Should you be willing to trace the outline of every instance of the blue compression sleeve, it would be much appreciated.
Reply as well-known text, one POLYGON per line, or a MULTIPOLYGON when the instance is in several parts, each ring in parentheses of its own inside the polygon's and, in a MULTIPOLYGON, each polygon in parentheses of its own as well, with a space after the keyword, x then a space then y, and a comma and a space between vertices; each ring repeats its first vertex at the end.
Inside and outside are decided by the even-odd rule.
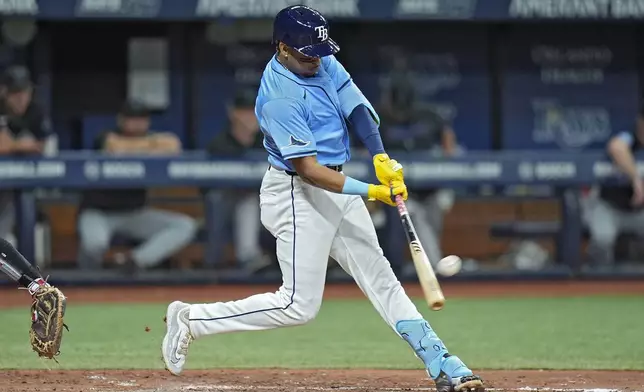
POLYGON ((349 117, 349 121, 353 126, 357 135, 366 147, 372 156, 385 152, 385 151, 377 123, 373 119, 369 110, 364 104, 360 104, 354 109, 349 117))
POLYGON ((342 191, 343 194, 347 194, 364 196, 368 195, 369 188, 369 184, 353 179, 352 177, 346 176, 344 185, 342 191))

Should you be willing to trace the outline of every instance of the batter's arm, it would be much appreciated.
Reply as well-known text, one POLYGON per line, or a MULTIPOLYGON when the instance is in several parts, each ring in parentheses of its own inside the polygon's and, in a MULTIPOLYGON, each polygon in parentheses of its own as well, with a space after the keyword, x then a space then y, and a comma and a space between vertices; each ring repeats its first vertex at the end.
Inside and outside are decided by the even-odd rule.
POLYGON ((375 110, 371 104, 354 82, 351 76, 337 59, 333 56, 325 56, 322 62, 325 69, 333 81, 336 87, 341 109, 343 116, 352 127, 351 128, 372 156, 386 153, 379 130, 380 120, 375 110))
POLYGON ((380 119, 376 111, 373 106, 354 82, 350 74, 338 60, 332 55, 323 57, 322 63, 326 71, 334 82, 340 103, 341 110, 345 119, 349 119, 353 112, 358 106, 362 105, 367 109, 372 120, 379 126, 380 124, 380 119))
POLYGON ((342 193, 345 182, 346 176, 338 172, 319 164, 315 156, 304 156, 306 157, 296 158, 290 160, 300 177, 307 183, 334 193, 342 193))
POLYGON ((279 149, 282 156, 285 160, 317 155, 317 150, 316 141, 310 128, 307 120, 309 115, 307 107, 301 102, 291 98, 274 99, 264 104, 262 108, 262 118, 261 125, 270 135, 279 149))
POLYGON ((283 158, 291 162, 300 177, 308 183, 331 192, 363 196, 382 201, 395 206, 392 196, 399 194, 406 195, 406 188, 401 181, 393 186, 375 185, 364 183, 320 165, 317 161, 316 156, 317 152, 315 140, 306 120, 307 114, 306 109, 301 102, 288 98, 283 98, 267 102, 262 108, 264 128, 269 132, 280 151, 283 158))
POLYGON ((381 154, 385 154, 385 150, 380 133, 379 126, 369 110, 364 104, 361 104, 355 107, 348 120, 353 126, 354 131, 358 136, 362 143, 365 145, 372 157, 381 154))
POLYGON ((319 164, 314 156, 308 156, 290 160, 300 177, 306 182, 312 185, 326 190, 331 192, 345 194, 367 197, 371 200, 377 200, 395 207, 395 196, 400 195, 405 201, 407 198, 407 189, 403 181, 395 181, 390 185, 377 185, 365 183, 344 175, 319 164))

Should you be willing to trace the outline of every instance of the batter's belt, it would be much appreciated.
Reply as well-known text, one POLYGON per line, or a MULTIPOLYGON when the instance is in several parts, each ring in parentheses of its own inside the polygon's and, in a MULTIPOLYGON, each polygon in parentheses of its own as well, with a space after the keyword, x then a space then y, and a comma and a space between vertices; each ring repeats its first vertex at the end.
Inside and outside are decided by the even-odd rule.
MULTIPOLYGON (((298 173, 294 171, 283 170, 270 165, 268 170, 276 170, 283 171, 287 174, 291 176, 298 176, 298 173)), ((343 165, 325 165, 325 167, 326 167, 337 172, 342 172, 343 168, 343 165)))

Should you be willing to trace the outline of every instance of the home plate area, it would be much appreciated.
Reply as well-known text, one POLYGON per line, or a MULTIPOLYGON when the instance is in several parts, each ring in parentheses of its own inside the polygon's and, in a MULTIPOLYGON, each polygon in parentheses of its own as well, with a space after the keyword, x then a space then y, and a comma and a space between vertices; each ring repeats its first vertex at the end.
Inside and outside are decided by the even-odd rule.
MULTIPOLYGON (((6 371, 0 379, 0 392, 39 392, 44 391, 67 392, 205 392, 228 391, 274 391, 278 392, 309 391, 434 391, 433 383, 426 378, 422 370, 347 370, 333 369, 311 370, 259 369, 239 369, 233 370, 218 369, 206 371, 188 371, 179 378, 162 371, 60 371, 56 370, 6 371)), ((644 392, 644 372, 628 371, 481 371, 481 375, 485 380, 489 391, 608 392, 644 392)))

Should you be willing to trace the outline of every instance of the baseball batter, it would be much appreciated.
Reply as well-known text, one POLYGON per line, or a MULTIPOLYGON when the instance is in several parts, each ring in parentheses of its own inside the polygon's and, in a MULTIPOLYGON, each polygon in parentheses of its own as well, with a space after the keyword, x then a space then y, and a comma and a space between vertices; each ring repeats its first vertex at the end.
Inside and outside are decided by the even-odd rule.
POLYGON ((401 165, 386 154, 380 137, 376 112, 335 57, 340 48, 329 36, 329 24, 319 12, 304 6, 290 6, 279 12, 274 21, 273 41, 277 52, 264 69, 255 109, 264 137, 264 145, 269 155, 269 165, 262 182, 260 192, 261 221, 276 238, 278 258, 283 275, 283 283, 277 292, 256 295, 238 301, 191 305, 177 301, 170 304, 166 313, 167 331, 162 344, 163 357, 167 370, 176 375, 180 374, 185 364, 189 346, 192 341, 211 334, 260 330, 305 324, 316 316, 322 303, 328 257, 332 257, 351 275, 382 317, 412 348, 425 365, 439 392, 468 390, 484 392, 483 382, 457 357, 451 354, 405 293, 382 252, 363 197, 395 206, 393 195, 408 197, 401 165), (357 135, 371 153, 379 184, 366 184, 343 174, 341 166, 351 158, 347 123, 351 124, 357 135))

